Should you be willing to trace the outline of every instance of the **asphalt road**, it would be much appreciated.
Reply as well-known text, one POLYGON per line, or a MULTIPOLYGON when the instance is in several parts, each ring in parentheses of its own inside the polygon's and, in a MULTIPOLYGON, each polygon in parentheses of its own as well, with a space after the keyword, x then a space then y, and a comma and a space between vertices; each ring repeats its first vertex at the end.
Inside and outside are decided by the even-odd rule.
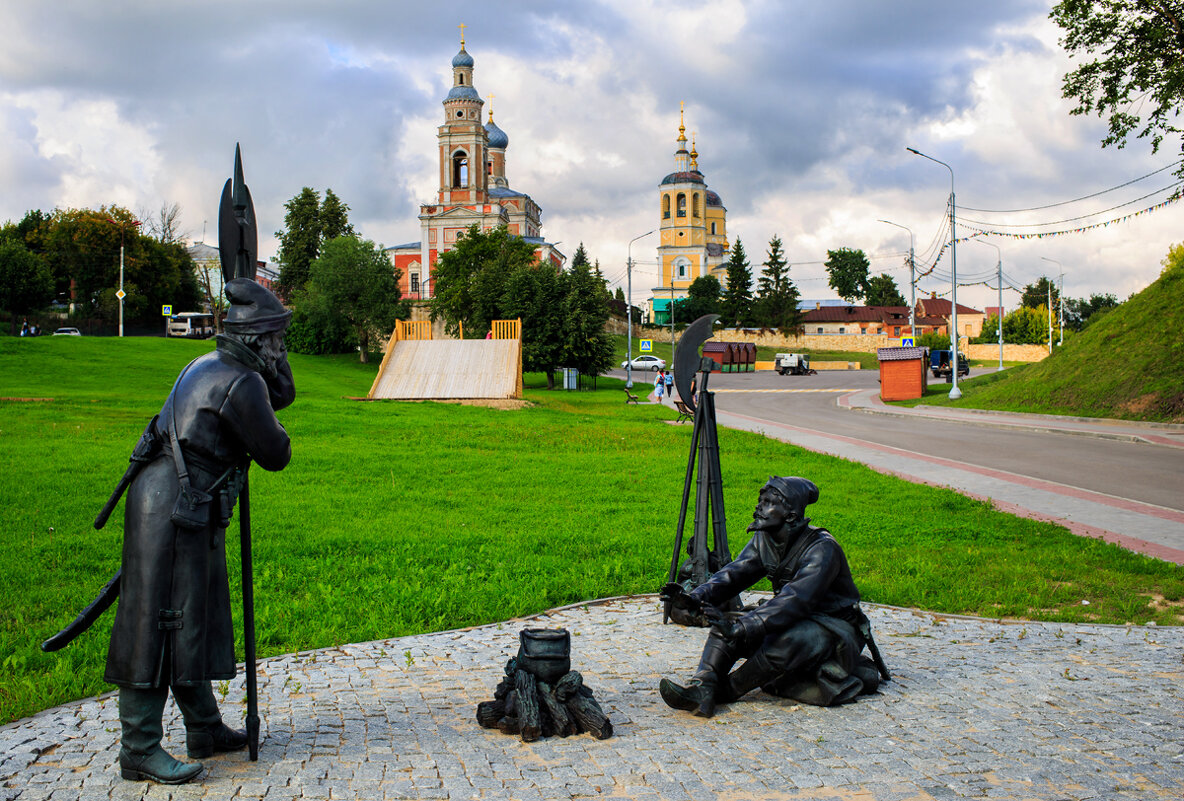
MULTIPOLYGON (((774 371, 711 375, 709 388, 716 393, 716 412, 730 412, 824 434, 844 437, 1064 485, 1184 512, 1184 449, 1050 432, 1009 430, 958 422, 929 419, 914 419, 842 409, 837 402, 843 391, 878 388, 878 371, 856 371, 824 371, 811 376, 779 376, 774 371)), ((635 376, 635 383, 648 392, 652 375, 635 376)))

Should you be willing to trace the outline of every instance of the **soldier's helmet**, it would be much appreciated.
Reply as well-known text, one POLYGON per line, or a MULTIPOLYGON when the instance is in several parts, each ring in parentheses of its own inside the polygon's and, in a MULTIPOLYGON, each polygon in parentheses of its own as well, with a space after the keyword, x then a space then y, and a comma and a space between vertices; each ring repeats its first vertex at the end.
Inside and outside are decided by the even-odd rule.
POLYGON ((798 477, 789 477, 771 476, 765 486, 784 498, 788 506, 795 511, 798 517, 804 516, 805 507, 817 501, 819 497, 819 489, 814 483, 806 479, 798 477))
POLYGON ((230 307, 225 322, 227 332, 235 334, 264 334, 284 330, 288 325, 293 313, 284 307, 278 298, 270 291, 253 280, 245 278, 237 278, 225 283, 225 293, 230 303, 230 307))

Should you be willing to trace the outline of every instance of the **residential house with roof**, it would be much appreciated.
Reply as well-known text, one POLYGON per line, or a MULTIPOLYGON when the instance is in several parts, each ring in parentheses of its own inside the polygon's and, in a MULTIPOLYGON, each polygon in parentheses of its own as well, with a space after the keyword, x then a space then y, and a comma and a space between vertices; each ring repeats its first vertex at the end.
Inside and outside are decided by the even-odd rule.
MULTIPOLYGON (((907 306, 862 306, 850 305, 826 306, 820 304, 805 312, 802 319, 803 330, 806 335, 879 335, 898 337, 911 335, 909 319, 909 310, 907 306)), ((916 337, 931 332, 948 333, 948 323, 944 318, 928 316, 918 312, 916 319, 916 337)))
POLYGON ((433 296, 433 267, 439 256, 454 247, 458 238, 474 224, 484 233, 501 226, 535 246, 535 258, 561 269, 567 258, 542 236, 541 209, 529 195, 511 189, 506 174, 506 153, 510 138, 493 120, 492 107, 486 124, 481 119, 484 102, 473 85, 474 59, 466 50, 463 35, 460 50, 452 60, 453 84, 443 103, 445 120, 438 128, 439 188, 435 201, 420 206, 420 239, 416 241, 387 248, 385 252, 400 272, 400 287, 404 298, 425 299, 433 296))
MULTIPOLYGON (((959 303, 957 307, 959 336, 969 338, 977 337, 981 332, 986 316, 983 311, 972 308, 959 303)), ((918 300, 917 305, 918 314, 922 314, 928 317, 939 317, 945 319, 948 325, 952 325, 952 304, 950 299, 931 297, 918 300)))

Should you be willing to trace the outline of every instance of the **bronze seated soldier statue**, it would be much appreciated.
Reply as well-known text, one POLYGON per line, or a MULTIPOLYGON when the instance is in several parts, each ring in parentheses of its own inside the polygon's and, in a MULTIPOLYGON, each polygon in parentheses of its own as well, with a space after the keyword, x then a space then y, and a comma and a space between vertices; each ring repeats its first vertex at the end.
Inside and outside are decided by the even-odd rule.
POLYGON ((890 677, 871 636, 870 626, 859 605, 860 597, 842 550, 828 530, 810 525, 804 508, 818 499, 818 488, 805 478, 772 476, 762 489, 749 529, 754 536, 737 557, 688 594, 684 585, 672 581, 662 589, 662 599, 691 612, 702 611, 713 623, 698 669, 686 687, 664 678, 659 685, 662 698, 669 706, 711 718, 717 703, 731 703, 759 686, 769 693, 818 706, 840 705, 877 690, 881 676, 887 681, 890 677), (754 608, 726 614, 717 609, 767 576, 773 584, 774 597, 754 608), (861 655, 866 645, 873 658, 861 655))

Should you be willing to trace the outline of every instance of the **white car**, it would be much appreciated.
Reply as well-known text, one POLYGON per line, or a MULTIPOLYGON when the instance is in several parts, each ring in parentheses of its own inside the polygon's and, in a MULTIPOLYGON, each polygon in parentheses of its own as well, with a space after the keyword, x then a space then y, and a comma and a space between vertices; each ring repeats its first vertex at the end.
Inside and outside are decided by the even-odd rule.
POLYGON ((80 332, 77 328, 71 327, 62 327, 55 330, 54 335, 81 336, 80 332))
POLYGON ((621 363, 621 368, 625 369, 631 364, 633 370, 651 371, 656 372, 666 368, 666 361, 655 356, 643 354, 633 358, 631 362, 627 360, 621 363))

